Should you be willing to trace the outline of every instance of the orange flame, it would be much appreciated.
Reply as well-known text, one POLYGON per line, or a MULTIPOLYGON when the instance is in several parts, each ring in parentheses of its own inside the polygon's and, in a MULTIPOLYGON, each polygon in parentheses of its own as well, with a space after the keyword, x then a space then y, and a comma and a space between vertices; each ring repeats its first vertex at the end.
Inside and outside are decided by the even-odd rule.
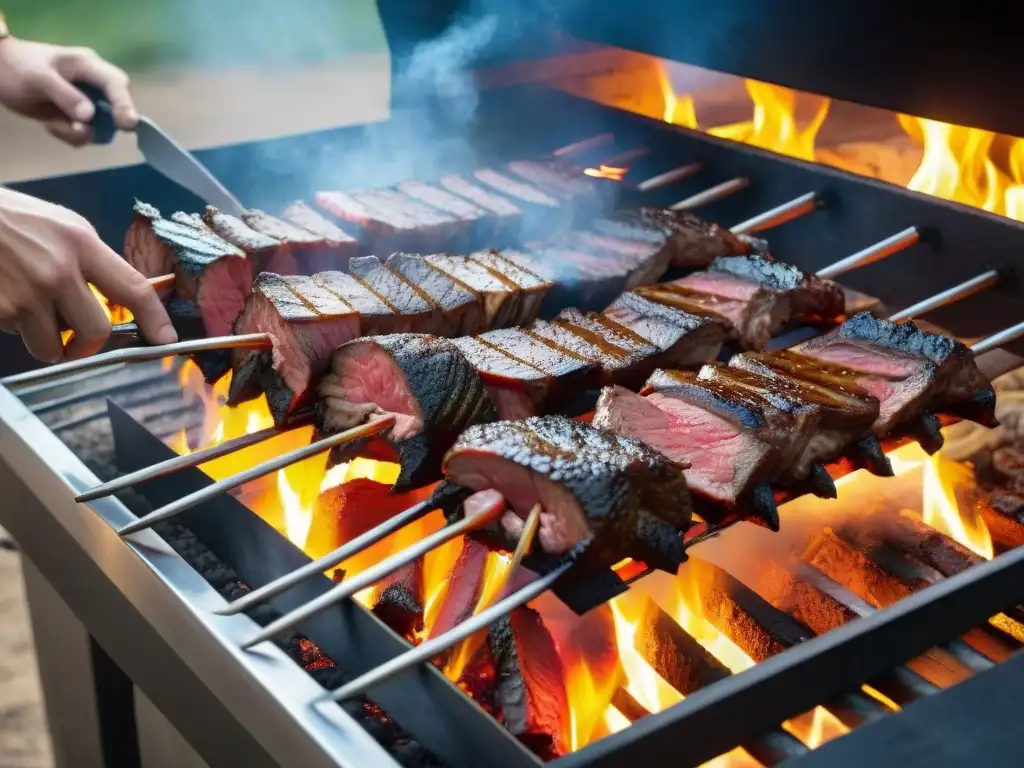
POLYGON ((629 169, 601 164, 598 168, 587 168, 583 170, 583 174, 598 178, 603 178, 618 181, 622 181, 629 169))
MULTIPOLYGON (((88 282, 88 286, 97 300, 108 320, 112 325, 130 322, 134 320, 133 314, 129 310, 122 306, 116 305, 112 305, 106 297, 92 284, 88 282)), ((62 343, 66 345, 74 333, 70 330, 66 330, 61 332, 62 343)))

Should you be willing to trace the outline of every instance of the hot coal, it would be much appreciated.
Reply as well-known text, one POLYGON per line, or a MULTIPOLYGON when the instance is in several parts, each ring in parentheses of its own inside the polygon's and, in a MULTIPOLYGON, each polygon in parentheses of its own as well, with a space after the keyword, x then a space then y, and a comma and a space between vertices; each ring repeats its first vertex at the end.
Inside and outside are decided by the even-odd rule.
POLYGON ((380 590, 373 608, 373 613, 393 630, 412 643, 424 627, 424 608, 422 602, 423 587, 422 566, 420 560, 404 567, 387 579, 380 590))

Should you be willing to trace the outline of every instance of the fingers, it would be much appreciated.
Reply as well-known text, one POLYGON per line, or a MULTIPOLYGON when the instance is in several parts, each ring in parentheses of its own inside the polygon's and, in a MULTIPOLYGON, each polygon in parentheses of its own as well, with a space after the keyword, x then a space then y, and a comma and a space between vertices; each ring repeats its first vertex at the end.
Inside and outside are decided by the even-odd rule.
POLYGON ((115 123, 120 130, 131 130, 138 124, 138 115, 130 91, 130 81, 128 75, 122 70, 98 56, 95 52, 85 49, 70 49, 58 63, 58 70, 67 80, 87 83, 102 90, 111 106, 115 123))
POLYGON ((152 344, 168 344, 177 340, 177 336, 166 310, 155 290, 143 276, 103 243, 93 231, 91 241, 81 254, 80 261, 83 276, 97 287, 111 302, 125 307, 131 311, 145 339, 152 344))
POLYGON ((99 301, 83 279, 77 279, 68 282, 62 289, 57 301, 57 310, 74 333, 64 349, 64 357, 71 359, 88 356, 97 353, 103 346, 111 334, 111 324, 99 301))
POLYGON ((53 305, 47 303, 39 306, 22 316, 19 322, 18 329, 25 345, 32 356, 42 362, 51 363, 59 361, 63 354, 63 347, 53 305))
POLYGON ((49 133, 56 138, 74 147, 80 147, 91 143, 93 139, 93 131, 91 127, 85 124, 76 122, 69 122, 65 120, 58 119, 45 121, 44 126, 49 133))
POLYGON ((95 108, 91 101, 79 90, 71 84, 70 77, 55 69, 43 69, 33 73, 32 78, 36 87, 65 115, 73 122, 86 123, 92 119, 95 113, 95 108))

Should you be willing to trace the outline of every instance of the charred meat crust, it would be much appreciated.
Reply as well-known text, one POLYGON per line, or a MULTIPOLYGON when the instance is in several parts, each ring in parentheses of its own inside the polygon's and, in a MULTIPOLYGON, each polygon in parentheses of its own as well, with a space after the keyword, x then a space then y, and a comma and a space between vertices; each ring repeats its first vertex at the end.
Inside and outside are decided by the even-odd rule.
POLYGON ((709 265, 708 272, 728 274, 756 284, 775 293, 785 293, 791 296, 793 317, 817 317, 829 319, 842 315, 845 308, 845 298, 840 287, 832 281, 809 274, 794 266, 755 255, 718 258, 709 265))
MULTIPOLYGON (((450 340, 422 334, 397 334, 387 336, 356 339, 340 346, 332 356, 331 371, 321 380, 317 414, 317 427, 322 434, 329 434, 353 425, 347 422, 341 424, 334 409, 346 407, 344 392, 358 390, 362 396, 373 393, 362 391, 380 382, 367 367, 385 365, 378 369, 382 377, 404 378, 389 385, 418 408, 419 428, 414 434, 399 439, 393 434, 386 437, 397 453, 401 469, 394 486, 398 492, 437 480, 444 454, 462 432, 473 425, 493 421, 496 417, 481 380, 473 366, 450 340), (357 382, 352 379, 365 374, 368 379, 357 382)), ((340 446, 330 459, 335 462, 346 461, 358 455, 361 445, 340 446)))
MULTIPOLYGON (((590 566, 607 567, 624 558, 636 556, 642 547, 637 536, 641 511, 683 533, 691 519, 690 495, 681 467, 640 441, 619 435, 561 416, 548 416, 474 426, 463 433, 444 459, 444 469, 450 483, 458 484, 477 456, 487 455, 526 469, 543 480, 565 489, 577 502, 591 533, 588 542, 577 544, 590 566)), ((530 510, 517 510, 524 517, 530 510)), ((545 510, 551 514, 561 514, 556 510, 545 510)))

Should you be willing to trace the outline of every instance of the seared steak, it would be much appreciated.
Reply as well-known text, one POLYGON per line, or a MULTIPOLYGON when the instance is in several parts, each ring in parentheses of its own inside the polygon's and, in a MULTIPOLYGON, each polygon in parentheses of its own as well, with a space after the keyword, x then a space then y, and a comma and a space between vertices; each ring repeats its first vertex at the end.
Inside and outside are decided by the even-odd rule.
POLYGON ((174 272, 175 254, 173 248, 156 235, 153 229, 154 223, 163 220, 159 211, 154 206, 135 200, 133 220, 126 233, 123 254, 127 262, 146 277, 155 277, 174 272))
POLYGON ((494 217, 495 223, 494 235, 496 244, 503 244, 517 240, 523 230, 524 220, 523 210, 504 197, 493 192, 456 174, 450 174, 439 178, 439 185, 449 192, 469 201, 476 206, 488 212, 494 217))
POLYGON ((815 361, 819 381, 823 377, 865 390, 880 401, 880 413, 874 425, 875 432, 882 437, 901 427, 911 428, 913 423, 929 412, 949 413, 987 425, 994 424, 995 395, 991 385, 979 370, 970 349, 954 339, 920 330, 912 321, 901 325, 884 320, 865 312, 855 316, 830 333, 800 345, 792 351, 815 361))
POLYGON ((252 229, 276 240, 283 245, 278 257, 282 266, 277 270, 279 274, 310 274, 315 271, 325 255, 330 255, 337 246, 342 254, 351 254, 352 245, 346 242, 336 246, 319 235, 293 223, 273 216, 260 210, 251 210, 242 215, 243 221, 252 229), (289 257, 284 258, 285 252, 289 257))
POLYGON ((447 248, 475 248, 487 245, 496 245, 494 238, 498 229, 497 217, 492 213, 452 193, 433 185, 417 181, 407 181, 396 185, 399 192, 423 204, 440 210, 462 223, 463 233, 458 242, 448 243, 447 248))
MULTIPOLYGON (((637 214, 623 214, 619 219, 628 221, 633 228, 646 226, 660 230, 667 246, 671 249, 671 264, 678 267, 700 269, 709 266, 717 257, 766 252, 766 245, 763 241, 743 236, 737 236, 715 224, 703 220, 691 213, 651 207, 642 207, 637 214)), ((614 230, 603 229, 601 224, 596 224, 594 228, 607 234, 617 235, 614 230)), ((616 236, 631 237, 625 234, 616 236)))
POLYGON ((520 310, 513 324, 520 325, 529 323, 539 315, 545 299, 554 285, 552 276, 532 262, 524 253, 512 250, 488 250, 471 253, 468 258, 480 264, 490 271, 496 278, 521 291, 520 310))
POLYGON ((654 243, 626 239, 584 231, 574 231, 565 237, 579 250, 596 255, 613 256, 626 261, 631 267, 626 286, 630 289, 640 285, 650 284, 660 279, 668 269, 670 252, 662 242, 654 243))
POLYGON ((324 211, 358 228, 358 235, 367 253, 382 253, 403 250, 431 252, 441 250, 465 229, 465 222, 439 210, 422 204, 398 192, 391 190, 365 190, 353 192, 325 191, 316 193, 315 202, 324 211))
POLYGON ((460 337, 452 341, 473 365, 484 382, 490 399, 501 419, 526 418, 535 414, 547 400, 551 377, 542 370, 516 357, 508 355, 500 349, 485 343, 476 337, 460 337))
POLYGON ((236 323, 235 332, 241 334, 263 332, 271 335, 273 346, 272 354, 236 350, 229 403, 236 404, 264 393, 276 424, 283 424, 294 411, 309 402, 313 383, 327 369, 333 349, 359 335, 359 315, 351 306, 306 277, 283 277, 263 272, 255 281, 253 291, 236 323))
POLYGON ((677 541, 691 520, 690 497, 681 466, 639 441, 557 415, 474 426, 464 433, 445 457, 444 470, 449 482, 474 491, 497 490, 503 495, 509 507, 500 524, 504 533, 516 540, 532 507, 542 504, 537 540, 545 553, 577 555, 585 548, 585 557, 606 567, 626 557, 637 557, 656 567, 669 566, 673 571, 684 557, 678 550, 675 563, 651 558, 646 537, 656 528, 672 530, 677 541))
POLYGON ((523 298, 524 291, 506 278, 498 276, 481 264, 464 256, 448 254, 435 254, 424 257, 427 263, 436 270, 442 273, 455 283, 476 296, 483 306, 485 327, 490 328, 508 327, 516 324, 522 310, 520 305, 523 298))
MULTIPOLYGON (((396 334, 349 341, 336 349, 331 357, 331 370, 323 376, 318 387, 317 426, 321 434, 331 434, 354 427, 371 417, 395 416, 396 424, 385 437, 393 446, 402 470, 394 486, 396 491, 404 491, 438 479, 442 457, 461 432, 469 426, 495 420, 495 413, 476 370, 450 340, 420 334, 396 334)), ((361 445, 351 444, 337 448, 331 458, 337 464, 360 455, 361 445)))
POLYGON ((337 271, 328 271, 312 275, 313 282, 330 292, 355 309, 360 314, 361 332, 365 335, 374 335, 403 332, 409 325, 409 320, 386 303, 376 294, 350 274, 337 271))
POLYGON ((552 247, 540 245, 523 253, 532 264, 535 271, 546 276, 550 275, 555 283, 550 292, 549 305, 553 307, 577 306, 586 310, 600 310, 626 289, 633 266, 621 258, 597 255, 560 246, 552 247))
POLYGON ((312 250, 309 259, 309 269, 312 273, 330 270, 338 270, 346 268, 350 258, 358 253, 359 245, 358 241, 312 208, 301 201, 296 201, 287 207, 282 217, 285 221, 301 229, 311 233, 320 241, 321 245, 312 250))
MULTIPOLYGON (((696 496, 710 503, 699 506, 700 515, 713 523, 733 510, 745 511, 749 500, 762 498, 776 458, 774 446, 765 440, 763 419, 758 413, 739 404, 718 398, 704 387, 692 386, 692 380, 643 396, 618 386, 606 388, 602 391, 593 420, 594 425, 645 442, 684 468, 689 487, 696 496)), ((777 517, 767 520, 772 527, 778 526, 777 517)))
POLYGON ((608 193, 613 187, 585 175, 579 170, 558 159, 514 161, 505 166, 511 174, 563 201, 563 204, 571 206, 578 218, 588 219, 598 214, 612 202, 608 193))
POLYGON ((703 279, 704 290, 713 289, 714 276, 728 275, 759 286, 787 300, 789 304, 788 312, 790 316, 802 319, 816 318, 833 319, 843 314, 845 307, 845 299, 841 288, 834 282, 804 272, 797 267, 756 255, 718 258, 709 267, 703 279))
POLYGON ((608 318, 656 346, 661 352, 657 364, 667 367, 690 368, 715 360, 730 331, 730 326, 724 318, 714 314, 698 314, 680 309, 651 299, 633 291, 622 294, 603 314, 608 318))
POLYGON ((568 227, 573 219, 572 205, 565 205, 554 196, 532 185, 504 174, 492 169, 481 169, 473 172, 473 180, 510 199, 516 206, 524 211, 522 237, 529 239, 547 237, 568 227))
POLYGON ((385 304, 393 313, 404 321, 396 331, 401 332, 417 331, 428 333, 441 333, 448 322, 439 307, 431 303, 411 284, 394 271, 387 268, 374 256, 352 258, 349 265, 351 274, 385 304))
POLYGON ((266 271, 281 274, 293 274, 297 266, 289 247, 278 240, 253 229, 237 217, 221 213, 214 206, 207 206, 202 222, 221 238, 244 251, 252 266, 253 275, 266 271))
POLYGON ((435 332, 442 336, 471 335, 484 331, 487 327, 483 303, 479 296, 428 263, 423 256, 396 252, 389 257, 385 266, 400 276, 434 307, 441 319, 435 332))

